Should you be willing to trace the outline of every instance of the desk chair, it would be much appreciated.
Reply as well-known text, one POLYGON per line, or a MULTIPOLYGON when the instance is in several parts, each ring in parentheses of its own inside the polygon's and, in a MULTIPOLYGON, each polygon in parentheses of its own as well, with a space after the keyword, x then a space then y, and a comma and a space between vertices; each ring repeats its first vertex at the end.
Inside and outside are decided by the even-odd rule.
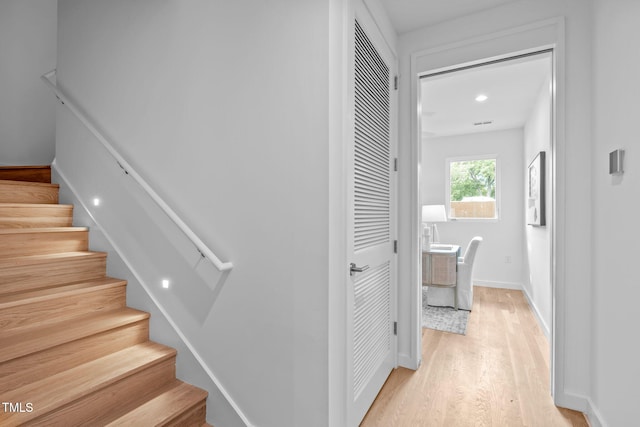
POLYGON ((458 258, 457 286, 455 299, 456 307, 459 303, 462 309, 471 310, 473 299, 473 281, 472 279, 474 263, 478 247, 484 238, 476 236, 470 241, 463 256, 458 258))

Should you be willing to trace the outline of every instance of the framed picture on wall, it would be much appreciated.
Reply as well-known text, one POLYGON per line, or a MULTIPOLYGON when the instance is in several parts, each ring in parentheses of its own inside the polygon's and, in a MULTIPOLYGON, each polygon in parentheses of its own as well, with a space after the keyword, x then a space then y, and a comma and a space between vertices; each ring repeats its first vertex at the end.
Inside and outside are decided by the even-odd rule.
POLYGON ((545 226, 546 222, 545 213, 546 209, 545 204, 545 151, 540 151, 529 165, 528 170, 527 208, 527 224, 534 226, 545 226))

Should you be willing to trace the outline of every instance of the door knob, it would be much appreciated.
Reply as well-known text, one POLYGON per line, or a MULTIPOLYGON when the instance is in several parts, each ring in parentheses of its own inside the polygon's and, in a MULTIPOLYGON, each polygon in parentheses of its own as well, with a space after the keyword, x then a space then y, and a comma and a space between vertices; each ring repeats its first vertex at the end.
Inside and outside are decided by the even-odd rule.
POLYGON ((350 263, 350 275, 352 276, 356 274, 354 273, 357 273, 365 271, 370 268, 368 267, 370 266, 366 265, 361 267, 357 267, 355 263, 350 263))

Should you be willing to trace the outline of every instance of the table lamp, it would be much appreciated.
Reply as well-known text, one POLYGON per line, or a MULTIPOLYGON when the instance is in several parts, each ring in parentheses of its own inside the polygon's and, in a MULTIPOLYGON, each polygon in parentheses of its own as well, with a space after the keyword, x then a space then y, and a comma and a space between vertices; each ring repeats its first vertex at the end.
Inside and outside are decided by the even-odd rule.
POLYGON ((439 236, 436 223, 441 222, 447 222, 447 217, 444 205, 423 205, 422 210, 423 236, 423 249, 429 250, 431 243, 439 243, 439 236))

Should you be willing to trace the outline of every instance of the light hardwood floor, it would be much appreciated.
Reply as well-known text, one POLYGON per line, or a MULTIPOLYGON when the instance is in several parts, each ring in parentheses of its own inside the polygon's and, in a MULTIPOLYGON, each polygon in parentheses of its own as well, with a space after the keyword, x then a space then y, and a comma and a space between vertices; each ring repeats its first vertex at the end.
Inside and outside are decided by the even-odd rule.
POLYGON ((554 406, 549 390, 549 345, 521 291, 475 287, 474 302, 465 336, 423 328, 423 359, 421 367, 416 371, 400 368, 393 371, 362 423, 362 427, 465 426, 492 426, 499 427, 538 426, 542 427, 563 426, 589 426, 581 413, 554 406))

